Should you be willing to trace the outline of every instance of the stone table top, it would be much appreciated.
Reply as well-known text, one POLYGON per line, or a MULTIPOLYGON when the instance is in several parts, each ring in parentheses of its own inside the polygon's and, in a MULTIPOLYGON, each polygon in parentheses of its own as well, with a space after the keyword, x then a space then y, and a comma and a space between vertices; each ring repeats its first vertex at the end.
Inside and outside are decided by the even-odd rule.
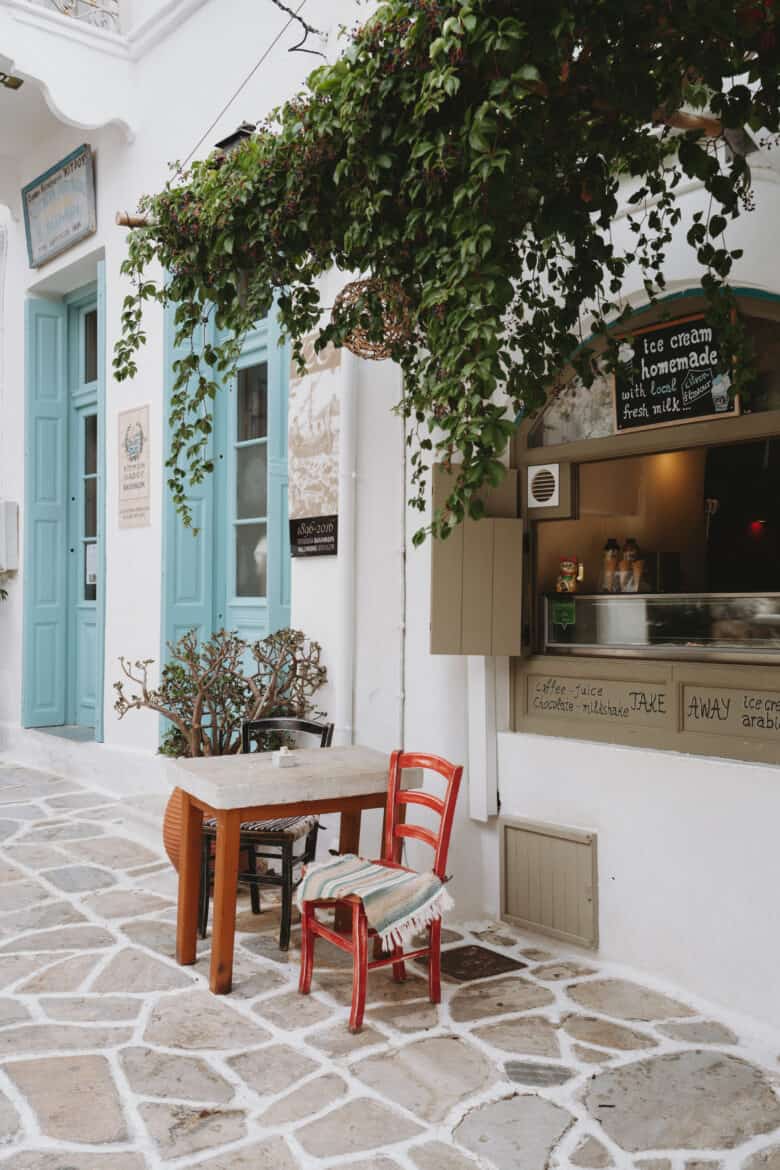
MULTIPOLYGON (((295 749, 290 753, 296 762, 294 767, 280 768, 273 766, 273 753, 265 752, 169 761, 167 767, 169 779, 175 785, 214 809, 234 809, 378 794, 387 791, 390 757, 382 752, 359 746, 295 749)), ((408 770, 404 779, 404 787, 421 787, 419 772, 408 770)))

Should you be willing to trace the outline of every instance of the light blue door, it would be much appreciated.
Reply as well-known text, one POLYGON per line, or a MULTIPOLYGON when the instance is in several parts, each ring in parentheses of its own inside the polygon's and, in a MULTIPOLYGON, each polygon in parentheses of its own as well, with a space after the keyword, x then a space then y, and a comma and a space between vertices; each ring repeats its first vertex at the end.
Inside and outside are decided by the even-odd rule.
POLYGON ((66 663, 68 612, 67 530, 68 526, 68 436, 69 404, 67 370, 67 308, 63 303, 34 299, 27 301, 25 314, 26 410, 25 441, 25 523, 22 723, 29 728, 64 724, 66 707, 66 663))
MULTIPOLYGON (((266 321, 246 340, 237 375, 215 399, 211 453, 215 472, 190 492, 194 528, 199 530, 197 538, 183 526, 168 500, 163 554, 164 574, 164 642, 173 641, 195 626, 201 639, 222 628, 236 631, 249 642, 290 624, 290 563, 287 512, 287 354, 278 346, 274 327, 266 321)), ((171 382, 171 364, 177 355, 172 346, 172 323, 169 319, 166 369, 169 389, 171 382)))
POLYGON ((104 577, 102 547, 103 500, 102 339, 103 314, 96 287, 92 287, 60 302, 31 299, 27 305, 27 369, 25 617, 24 641, 23 722, 25 726, 80 725, 102 739, 103 615, 104 577))

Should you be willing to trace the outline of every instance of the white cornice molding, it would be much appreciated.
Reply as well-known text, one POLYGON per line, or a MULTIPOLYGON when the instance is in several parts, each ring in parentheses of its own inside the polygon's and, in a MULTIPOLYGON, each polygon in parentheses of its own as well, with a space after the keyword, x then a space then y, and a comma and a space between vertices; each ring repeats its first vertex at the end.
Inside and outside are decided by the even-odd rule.
POLYGON ((0 0, 0 8, 9 12, 18 23, 58 37, 78 43, 97 51, 126 60, 130 59, 127 38, 122 34, 95 27, 82 20, 64 15, 53 9, 49 10, 30 0, 0 0))
POLYGON ((129 57, 134 61, 141 59, 146 53, 175 31, 210 0, 168 0, 159 10, 149 16, 127 34, 125 38, 129 57))
POLYGON ((210 0, 169 0, 159 9, 126 34, 99 28, 86 22, 43 7, 32 0, 0 0, 0 9, 5 9, 21 24, 83 45, 93 50, 131 62, 138 61, 151 49, 163 41, 210 0))

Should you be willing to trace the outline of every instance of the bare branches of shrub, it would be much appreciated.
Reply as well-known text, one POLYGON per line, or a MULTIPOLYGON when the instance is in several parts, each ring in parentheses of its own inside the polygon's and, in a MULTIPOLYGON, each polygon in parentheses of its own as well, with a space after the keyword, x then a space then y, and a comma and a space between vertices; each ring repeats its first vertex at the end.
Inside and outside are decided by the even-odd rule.
POLYGON ((206 642, 199 642, 195 628, 183 635, 177 643, 168 643, 169 659, 163 666, 159 683, 155 687, 149 680, 154 659, 119 660, 125 679, 115 682, 115 710, 121 719, 130 710, 150 709, 157 712, 171 723, 160 748, 164 754, 197 757, 238 753, 242 721, 275 716, 304 717, 317 714, 312 699, 327 679, 326 669, 321 663, 321 648, 318 642, 309 641, 301 631, 286 628, 250 645, 235 632, 217 631, 206 642))

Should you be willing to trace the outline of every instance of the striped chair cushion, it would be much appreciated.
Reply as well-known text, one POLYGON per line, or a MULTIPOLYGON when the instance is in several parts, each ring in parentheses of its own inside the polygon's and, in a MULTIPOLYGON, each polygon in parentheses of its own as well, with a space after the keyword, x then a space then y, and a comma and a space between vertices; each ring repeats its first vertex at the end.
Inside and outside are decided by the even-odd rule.
MULTIPOLYGON (((286 835, 295 840, 308 835, 318 821, 317 816, 307 816, 303 817, 289 817, 263 821, 250 821, 241 823, 241 833, 277 833, 286 835)), ((213 817, 203 821, 203 828, 206 833, 216 834, 216 821, 213 817)))

